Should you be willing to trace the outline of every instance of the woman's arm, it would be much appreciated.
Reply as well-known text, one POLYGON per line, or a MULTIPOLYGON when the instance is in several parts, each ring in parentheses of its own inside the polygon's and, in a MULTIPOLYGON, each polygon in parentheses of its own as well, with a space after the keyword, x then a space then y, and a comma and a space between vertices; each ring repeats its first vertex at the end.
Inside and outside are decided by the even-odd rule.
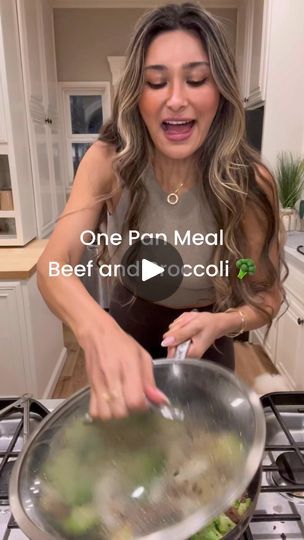
POLYGON ((55 261, 61 265, 68 264, 74 267, 80 260, 84 247, 80 238, 82 232, 86 230, 95 230, 105 199, 109 197, 114 187, 111 152, 104 143, 97 141, 86 153, 80 164, 75 178, 71 195, 44 252, 38 262, 38 283, 40 291, 51 310, 72 329, 85 354, 87 372, 91 387, 90 414, 94 417, 108 418, 125 416, 128 410, 147 407, 146 396, 159 404, 167 399, 155 386, 151 357, 138 343, 124 332, 109 314, 105 312, 86 290, 76 275, 49 277, 49 261, 55 261))
MULTIPOLYGON (((269 322, 269 317, 248 304, 242 304, 233 311, 216 313, 198 313, 192 312, 184 313, 172 323, 164 336, 163 346, 169 346, 168 356, 173 357, 175 353, 175 346, 191 337, 192 344, 189 350, 189 356, 201 357, 213 342, 224 335, 238 333, 242 328, 245 332, 258 328, 269 322)), ((246 257, 253 259, 256 265, 256 273, 252 276, 247 275, 243 278, 258 283, 264 280, 264 270, 261 263, 261 255, 265 241, 266 228, 265 219, 260 209, 248 207, 243 220, 243 228, 245 232, 247 249, 246 257)), ((262 307, 273 319, 279 311, 283 300, 282 289, 278 278, 271 288, 254 296, 254 301, 262 307)), ((275 212, 279 212, 278 204, 275 195, 276 188, 272 176, 263 168, 259 168, 262 178, 257 174, 257 181, 267 196, 275 212)), ((280 240, 277 235, 272 240, 269 251, 269 257, 275 269, 279 270, 280 256, 280 240)))
MULTIPOLYGON (((265 240, 265 228, 266 230, 265 218, 260 209, 248 207, 243 220, 243 228, 245 232, 247 250, 246 257, 250 258, 256 263, 256 273, 252 276, 247 275, 243 278, 252 282, 258 283, 264 280, 265 276, 265 270, 262 265, 262 258, 261 256, 265 240)), ((252 330, 261 327, 269 322, 269 318, 258 310, 249 305, 239 305, 235 312, 221 313, 220 323, 222 335, 232 332, 236 332, 240 329, 242 322, 239 311, 240 309, 245 319, 245 330, 252 330)), ((283 299, 281 281, 280 283, 281 276, 279 274, 277 279, 271 288, 258 294, 254 298, 255 302, 268 312, 271 318, 274 318, 279 312, 283 299)), ((257 182, 266 195, 279 221, 279 208, 277 198, 275 195, 276 189, 275 181, 265 168, 259 166, 258 169, 263 178, 258 175, 256 177, 257 182)), ((276 270, 279 271, 280 259, 280 251, 283 238, 279 238, 280 232, 279 230, 272 240, 269 251, 269 258, 276 270)))
POLYGON ((60 267, 65 264, 69 264, 74 267, 80 260, 85 247, 81 242, 80 235, 85 229, 95 230, 104 202, 95 202, 107 193, 111 193, 111 178, 109 150, 97 141, 87 152, 81 162, 74 180, 72 192, 64 210, 46 247, 38 262, 37 269, 37 279, 39 288, 45 300, 52 311, 73 330, 77 337, 86 326, 88 319, 101 309, 89 294, 78 278, 74 275, 66 277, 61 275, 57 277, 49 275, 49 261, 59 262, 60 267))

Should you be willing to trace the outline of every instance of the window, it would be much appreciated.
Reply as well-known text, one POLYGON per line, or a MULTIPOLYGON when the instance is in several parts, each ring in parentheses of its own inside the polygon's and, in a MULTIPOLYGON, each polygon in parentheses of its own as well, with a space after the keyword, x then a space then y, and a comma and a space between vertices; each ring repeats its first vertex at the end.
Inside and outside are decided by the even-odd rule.
POLYGON ((110 82, 89 83, 61 83, 63 103, 64 121, 64 133, 66 145, 66 172, 67 178, 66 185, 67 193, 71 190, 73 180, 80 162, 85 153, 91 144, 97 140, 101 127, 110 115, 110 82))

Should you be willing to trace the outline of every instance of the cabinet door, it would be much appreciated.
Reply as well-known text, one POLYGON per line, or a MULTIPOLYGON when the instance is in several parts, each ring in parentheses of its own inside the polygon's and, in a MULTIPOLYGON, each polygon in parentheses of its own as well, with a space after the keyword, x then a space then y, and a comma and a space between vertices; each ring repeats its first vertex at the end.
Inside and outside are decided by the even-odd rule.
POLYGON ((251 43, 253 8, 252 0, 243 0, 238 5, 237 19, 236 53, 235 58, 238 74, 241 95, 245 106, 248 100, 249 90, 250 66, 251 43))
POLYGON ((2 75, 0 70, 0 143, 6 143, 7 141, 6 120, 4 110, 4 99, 2 87, 2 75))
POLYGON ((0 216, 0 245, 24 245, 36 236, 36 223, 31 164, 28 133, 28 123, 25 108, 25 100, 18 25, 16 2, 12 0, 0 0, 0 7, 0 137, 0 189, 7 190, 12 189, 12 194, 9 203, 1 203, 0 216))
POLYGON ((0 287, 0 339, 1 361, 0 394, 3 396, 17 396, 22 394, 27 391, 29 387, 27 379, 30 374, 25 370, 26 360, 25 356, 27 347, 26 338, 26 332, 22 318, 23 306, 21 287, 19 283, 8 283, 0 287))
POLYGON ((272 0, 242 0, 238 8, 237 38, 236 47, 236 62, 239 74, 240 87, 244 102, 246 108, 254 108, 259 105, 265 100, 268 55, 271 15, 271 6, 272 0))
POLYGON ((46 86, 45 90, 46 94, 46 114, 48 121, 48 125, 47 134, 48 138, 49 160, 53 182, 53 187, 55 198, 56 213, 55 218, 61 213, 65 205, 65 185, 63 175, 62 152, 63 145, 62 142, 62 127, 58 111, 58 91, 57 76, 55 56, 55 48, 53 18, 53 10, 48 1, 44 0, 41 3, 41 8, 43 35, 45 76, 46 86))
POLYGON ((18 0, 19 27, 23 68, 30 140, 33 174, 38 233, 40 237, 46 236, 52 228, 56 213, 56 208, 48 145, 48 132, 49 126, 46 120, 47 116, 46 112, 47 106, 45 91, 45 65, 41 8, 40 0, 18 0))
POLYGON ((289 309, 278 321, 277 343, 276 352, 276 367, 288 378, 294 389, 304 390, 304 369, 303 365, 304 355, 304 305, 295 298, 291 293, 287 292, 287 299, 289 303, 289 309))
POLYGON ((251 31, 252 38, 251 45, 250 65, 249 92, 247 106, 257 105, 266 100, 265 99, 268 51, 270 28, 271 6, 271 0, 252 0, 251 17, 252 28, 251 31))

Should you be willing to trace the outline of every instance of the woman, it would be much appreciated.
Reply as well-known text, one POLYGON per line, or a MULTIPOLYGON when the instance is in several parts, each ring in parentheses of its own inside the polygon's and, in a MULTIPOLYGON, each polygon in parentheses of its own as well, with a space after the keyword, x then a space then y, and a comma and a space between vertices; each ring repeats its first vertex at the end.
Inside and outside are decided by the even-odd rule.
MULTIPOLYGON (((150 354, 164 356, 165 350, 172 357, 179 343, 191 338, 188 355, 220 362, 234 369, 232 336, 268 324, 278 312, 284 296, 281 281, 281 247, 279 241, 279 225, 278 202, 274 180, 257 155, 244 141, 244 111, 238 90, 234 62, 218 22, 198 5, 187 3, 182 5, 169 5, 147 12, 137 24, 127 52, 126 66, 115 97, 112 118, 103 128, 100 138, 87 152, 78 169, 70 198, 44 253, 38 263, 38 281, 41 292, 54 313, 70 326, 85 353, 87 371, 91 386, 90 414, 94 417, 108 418, 124 416, 131 410, 146 407, 147 398, 159 404, 167 398, 155 387, 150 354), (88 294, 76 276, 48 277, 48 262, 52 260, 73 265, 79 262, 84 247, 80 240, 82 231, 95 229, 106 212, 108 230, 118 227, 125 239, 128 228, 145 232, 161 230, 171 234, 174 227, 183 228, 187 219, 193 232, 224 230, 224 244, 208 250, 190 248, 186 256, 205 264, 228 260, 232 270, 238 258, 252 258, 256 264, 256 274, 237 279, 237 271, 230 271, 229 277, 203 278, 187 289, 182 286, 176 295, 156 304, 135 298, 119 283, 112 289, 109 313, 105 312, 88 294)), ((122 253, 108 246, 102 250, 101 258, 118 259, 122 253)))

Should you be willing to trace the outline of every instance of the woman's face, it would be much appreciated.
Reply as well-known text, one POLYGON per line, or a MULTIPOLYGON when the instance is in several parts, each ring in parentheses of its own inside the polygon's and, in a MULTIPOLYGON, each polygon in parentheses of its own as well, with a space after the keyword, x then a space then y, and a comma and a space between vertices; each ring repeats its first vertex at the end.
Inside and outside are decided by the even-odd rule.
POLYGON ((184 159, 191 156, 202 145, 205 140, 219 105, 220 94, 211 74, 208 56, 199 38, 189 32, 180 30, 161 33, 151 43, 147 51, 144 69, 145 85, 139 101, 139 109, 156 149, 168 157, 175 159, 184 159), (177 125, 178 120, 184 123, 177 125))

